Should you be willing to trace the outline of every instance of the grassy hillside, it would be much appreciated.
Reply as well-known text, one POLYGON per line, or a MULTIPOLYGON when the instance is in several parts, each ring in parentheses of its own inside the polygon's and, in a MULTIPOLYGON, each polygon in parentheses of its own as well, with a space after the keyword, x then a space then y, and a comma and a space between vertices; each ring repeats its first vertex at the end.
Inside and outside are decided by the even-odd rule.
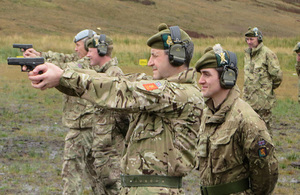
POLYGON ((178 25, 187 30, 192 31, 194 36, 206 36, 210 37, 223 36, 242 36, 249 26, 258 26, 266 36, 285 37, 299 36, 300 32, 300 2, 297 0, 207 0, 200 1, 190 0, 181 1, 181 0, 109 0, 0 0, 0 35, 17 34, 29 34, 73 35, 84 28, 92 28, 101 27, 106 33, 139 34, 150 35, 159 23, 164 22, 170 25, 178 25))

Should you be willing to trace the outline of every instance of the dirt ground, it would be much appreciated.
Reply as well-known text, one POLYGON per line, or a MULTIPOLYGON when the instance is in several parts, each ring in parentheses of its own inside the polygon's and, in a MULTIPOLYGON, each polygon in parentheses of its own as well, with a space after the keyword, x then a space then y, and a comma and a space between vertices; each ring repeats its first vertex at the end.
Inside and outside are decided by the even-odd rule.
MULTIPOLYGON (((0 194, 45 194, 41 192, 48 194, 61 194, 62 188, 62 184, 60 172, 62 161, 64 143, 63 138, 56 140, 52 140, 45 137, 39 137, 33 138, 26 136, 17 136, 18 129, 1 129, 1 133, 5 132, 15 136, 4 137, 0 137, 0 181, 0 194), (25 169, 24 164, 36 166, 37 168, 32 172, 28 171, 28 173, 20 170, 15 172, 8 169, 12 169, 14 164, 25 169), (28 174, 34 174, 33 180, 28 180, 28 174), (45 189, 40 185, 46 185, 51 186, 51 189, 45 189), (47 168, 43 168, 45 165, 47 168)), ((279 179, 274 194, 297 194, 299 189, 300 177, 300 172, 299 167, 294 167, 291 162, 284 169, 280 169, 279 179)), ((187 195, 199 194, 199 176, 197 171, 194 171, 184 179, 184 186, 187 195)), ((291 136, 299 134, 299 124, 295 126, 284 123, 275 123, 274 134, 274 138, 282 136, 291 136)), ((283 144, 276 148, 278 154, 277 157, 280 163, 286 158, 282 155, 291 151, 300 150, 298 144, 288 148, 283 144)), ((85 194, 90 194, 89 186, 86 183, 85 194)), ((52 133, 59 131, 65 132, 67 129, 54 129, 52 133)), ((299 161, 299 157, 295 162, 299 161)))

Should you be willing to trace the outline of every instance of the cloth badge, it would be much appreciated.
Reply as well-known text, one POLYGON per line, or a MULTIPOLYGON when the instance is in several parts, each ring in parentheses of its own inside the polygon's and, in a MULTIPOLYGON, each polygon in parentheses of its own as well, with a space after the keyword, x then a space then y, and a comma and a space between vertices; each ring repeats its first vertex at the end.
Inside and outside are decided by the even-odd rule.
POLYGON ((228 57, 226 53, 224 52, 217 54, 216 55, 218 67, 224 66, 224 65, 228 64, 228 57))
POLYGON ((162 34, 161 36, 163 41, 164 49, 169 49, 170 47, 173 43, 172 39, 171 38, 170 34, 162 34))
POLYGON ((150 83, 146 84, 143 84, 144 88, 148 91, 154 90, 159 88, 158 87, 156 84, 156 83, 150 83))
POLYGON ((159 81, 155 83, 157 87, 163 86, 162 85, 159 81))
POLYGON ((93 40, 93 46, 95 47, 99 45, 99 39, 98 39, 94 37, 93 40))
POLYGON ((264 146, 265 144, 265 140, 260 140, 262 141, 258 141, 258 145, 260 146, 264 146))
POLYGON ((266 157, 267 155, 267 149, 264 147, 262 147, 258 149, 258 153, 259 157, 266 157))

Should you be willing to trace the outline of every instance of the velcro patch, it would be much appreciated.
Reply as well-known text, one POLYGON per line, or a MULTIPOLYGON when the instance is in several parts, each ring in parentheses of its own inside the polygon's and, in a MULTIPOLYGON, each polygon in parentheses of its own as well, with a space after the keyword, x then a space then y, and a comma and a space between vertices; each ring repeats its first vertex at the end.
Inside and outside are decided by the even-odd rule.
POLYGON ((267 155, 267 151, 266 147, 262 147, 258 149, 258 153, 259 157, 266 157, 267 155))
POLYGON ((153 90, 158 89, 159 85, 160 86, 162 85, 158 82, 159 83, 151 83, 143 84, 144 88, 148 91, 149 91, 153 90))
POLYGON ((261 146, 265 145, 265 140, 260 140, 262 141, 258 141, 258 145, 261 146))

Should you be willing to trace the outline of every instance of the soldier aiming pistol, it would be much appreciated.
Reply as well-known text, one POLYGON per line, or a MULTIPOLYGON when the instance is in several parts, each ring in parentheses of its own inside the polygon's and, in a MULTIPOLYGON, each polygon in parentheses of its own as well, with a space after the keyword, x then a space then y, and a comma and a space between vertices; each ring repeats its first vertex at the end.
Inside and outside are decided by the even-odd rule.
POLYGON ((23 52, 30 48, 33 48, 33 45, 31 44, 13 44, 13 48, 19 48, 21 52, 23 52))

